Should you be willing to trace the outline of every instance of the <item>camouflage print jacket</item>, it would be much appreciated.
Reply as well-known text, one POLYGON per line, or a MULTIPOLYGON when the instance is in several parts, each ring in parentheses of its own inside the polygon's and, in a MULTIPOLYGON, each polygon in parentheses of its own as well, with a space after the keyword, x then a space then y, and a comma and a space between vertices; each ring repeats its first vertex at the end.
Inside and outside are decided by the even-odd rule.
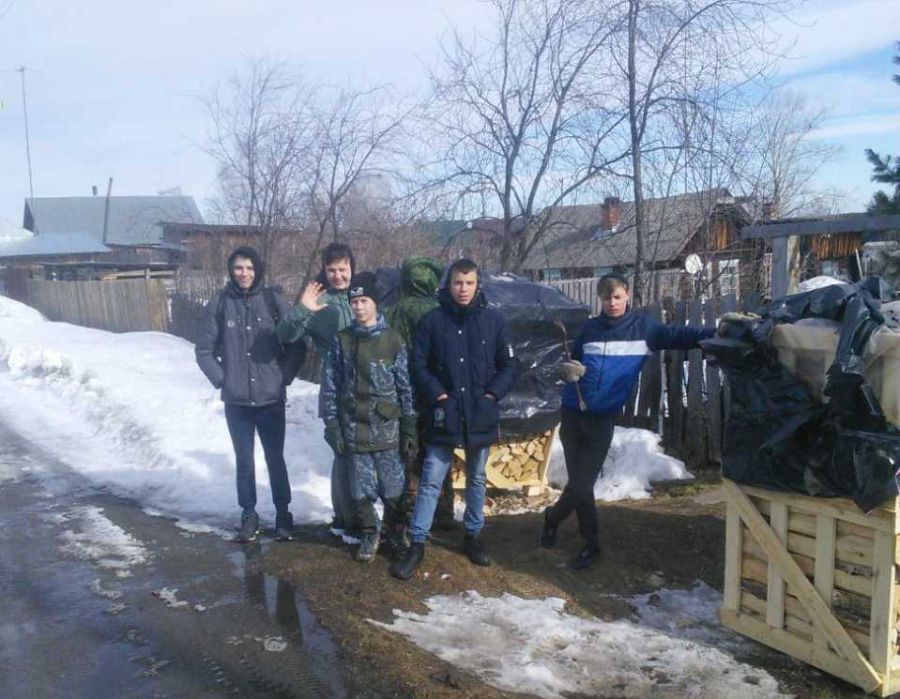
POLYGON ((400 335, 385 325, 383 318, 379 317, 375 326, 368 328, 353 322, 350 327, 338 333, 328 358, 324 364, 320 389, 320 413, 327 425, 337 420, 349 452, 368 452, 399 448, 401 430, 413 432, 416 418, 408 369, 407 350, 400 335))

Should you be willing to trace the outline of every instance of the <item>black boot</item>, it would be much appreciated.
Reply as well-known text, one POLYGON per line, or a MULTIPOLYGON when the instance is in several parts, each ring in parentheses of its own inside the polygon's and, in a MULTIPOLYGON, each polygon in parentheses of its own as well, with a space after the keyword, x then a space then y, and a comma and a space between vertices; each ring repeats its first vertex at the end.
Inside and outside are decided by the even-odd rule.
POLYGON ((402 580, 406 580, 410 578, 415 570, 421 563, 424 558, 424 552, 425 544, 421 542, 414 542, 410 546, 406 554, 399 560, 394 562, 390 568, 390 574, 394 577, 402 580))
POLYGON ((544 510, 544 521, 540 538, 540 545, 544 548, 551 548, 556 545, 558 525, 556 523, 552 523, 549 517, 550 507, 544 510))
POLYGON ((600 559, 600 548, 598 544, 594 543, 586 543, 575 558, 570 561, 568 565, 569 569, 573 571, 579 571, 589 567, 600 559))
POLYGON ((276 514, 275 532, 274 537, 276 541, 291 541, 293 538, 293 534, 294 526, 292 514, 289 512, 284 512, 282 513, 276 514))
POLYGON ((463 550, 473 564, 485 567, 491 565, 491 561, 485 551, 483 544, 477 536, 472 536, 467 534, 464 539, 463 550))
POLYGON ((235 539, 238 543, 248 543, 256 540, 259 532, 259 518, 257 513, 253 512, 248 514, 243 514, 241 520, 241 524, 235 539))

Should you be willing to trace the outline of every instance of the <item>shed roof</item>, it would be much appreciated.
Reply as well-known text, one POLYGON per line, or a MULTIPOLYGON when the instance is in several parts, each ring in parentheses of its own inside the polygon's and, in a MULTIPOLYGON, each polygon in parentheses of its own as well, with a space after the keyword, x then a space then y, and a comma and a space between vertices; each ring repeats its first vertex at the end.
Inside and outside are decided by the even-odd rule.
POLYGON ((110 248, 104 245, 89 234, 79 233, 51 235, 36 235, 21 228, 28 235, 20 236, 0 236, 0 258, 17 258, 41 256, 91 254, 110 252, 110 248))
MULTIPOLYGON (((161 222, 204 223, 192 196, 112 196, 110 201, 106 243, 124 245, 155 244, 162 240, 161 222)), ((43 236, 78 233, 87 233, 96 240, 103 241, 103 227, 105 204, 105 197, 42 197, 25 199, 24 227, 43 236)))
MULTIPOLYGON (((527 270, 584 267, 610 267, 632 265, 636 256, 636 233, 633 202, 620 202, 619 224, 612 230, 602 230, 603 205, 558 206, 551 212, 547 229, 540 240, 532 249, 523 266, 527 270)), ((685 246, 712 212, 724 206, 740 207, 726 189, 719 188, 661 198, 645 199, 645 206, 648 236, 645 241, 646 258, 661 262, 668 262, 679 257, 685 246)))

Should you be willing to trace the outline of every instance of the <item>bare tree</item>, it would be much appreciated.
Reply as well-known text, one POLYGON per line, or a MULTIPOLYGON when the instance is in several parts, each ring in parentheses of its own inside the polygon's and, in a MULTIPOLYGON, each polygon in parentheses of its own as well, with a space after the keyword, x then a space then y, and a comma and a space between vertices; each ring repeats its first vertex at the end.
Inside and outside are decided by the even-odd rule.
POLYGON ((764 206, 772 215, 787 217, 831 207, 835 194, 813 186, 813 179, 825 164, 834 159, 840 152, 840 147, 816 138, 816 132, 827 117, 827 110, 812 107, 802 95, 788 91, 776 91, 768 95, 753 111, 742 145, 746 156, 743 165, 736 163, 738 182, 749 199, 757 204, 756 215, 761 218, 764 206))
POLYGON ((493 35, 469 40, 454 32, 445 44, 442 67, 431 76, 435 94, 430 119, 436 133, 428 145, 440 151, 440 157, 430 165, 430 184, 443 189, 458 209, 497 218, 498 261, 502 270, 516 271, 547 230, 554 207, 573 200, 586 185, 611 172, 614 165, 626 157, 627 147, 613 137, 624 116, 606 106, 604 95, 611 88, 603 79, 608 44, 616 28, 606 3, 577 0, 492 0, 496 19, 493 35))
POLYGON ((260 226, 264 232, 264 257, 269 257, 272 234, 291 225, 297 218, 300 191, 298 186, 309 157, 309 145, 313 125, 306 107, 315 93, 314 89, 289 76, 285 65, 262 60, 249 62, 245 74, 233 76, 205 100, 212 123, 207 149, 218 167, 219 195, 214 205, 220 218, 225 222, 260 226))
MULTIPOLYGON (((290 246, 279 248, 279 262, 286 263, 282 256, 286 249, 291 252, 289 263, 307 279, 315 272, 318 251, 324 244, 348 235, 362 236, 365 232, 354 221, 354 211, 365 197, 366 183, 390 179, 400 157, 406 153, 404 124, 412 109, 390 99, 387 88, 352 89, 313 85, 290 75, 286 65, 263 60, 249 62, 243 74, 234 76, 205 101, 212 121, 207 150, 218 166, 219 196, 214 204, 219 219, 226 222, 260 226, 264 258, 272 257, 274 243, 291 236, 290 246)), ((391 208, 392 202, 382 198, 382 207, 391 208)))
POLYGON ((786 12, 794 3, 790 0, 626 0, 624 10, 624 30, 617 34, 612 58, 627 88, 625 98, 630 147, 630 173, 634 202, 637 245, 634 263, 634 293, 639 303, 644 292, 642 277, 647 255, 646 245, 647 235, 644 204, 643 161, 647 153, 655 150, 684 147, 685 143, 668 143, 659 139, 658 122, 673 105, 688 101, 699 106, 705 101, 704 92, 694 90, 699 75, 701 84, 710 85, 714 77, 710 71, 715 70, 718 80, 733 85, 740 84, 760 75, 769 67, 778 37, 771 31, 769 19, 773 14, 786 12))
MULTIPOLYGON (((406 126, 414 108, 391 100, 387 87, 377 87, 365 90, 345 89, 334 91, 315 107, 310 168, 305 185, 306 207, 310 227, 314 233, 314 248, 318 249, 327 242, 339 239, 345 233, 359 235, 372 230, 361 226, 359 217, 354 221, 354 210, 359 212, 360 202, 366 199, 366 188, 377 184, 386 189, 387 194, 381 196, 381 209, 391 208, 392 202, 390 181, 401 166, 399 161, 406 156, 406 126)), ((311 275, 315 261, 310 259, 306 271, 307 278, 311 275)), ((373 197, 369 197, 366 207, 371 214, 373 197)))

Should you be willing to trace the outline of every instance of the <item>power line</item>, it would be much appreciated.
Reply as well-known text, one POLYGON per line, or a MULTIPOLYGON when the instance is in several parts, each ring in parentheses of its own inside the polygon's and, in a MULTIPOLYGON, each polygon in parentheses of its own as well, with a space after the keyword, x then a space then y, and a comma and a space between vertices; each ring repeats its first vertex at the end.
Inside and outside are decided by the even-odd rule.
POLYGON ((29 182, 30 198, 34 199, 33 181, 30 148, 26 91, 25 75, 26 67, 21 65, 16 71, 20 73, 21 79, 23 102, 26 152, 29 182))

